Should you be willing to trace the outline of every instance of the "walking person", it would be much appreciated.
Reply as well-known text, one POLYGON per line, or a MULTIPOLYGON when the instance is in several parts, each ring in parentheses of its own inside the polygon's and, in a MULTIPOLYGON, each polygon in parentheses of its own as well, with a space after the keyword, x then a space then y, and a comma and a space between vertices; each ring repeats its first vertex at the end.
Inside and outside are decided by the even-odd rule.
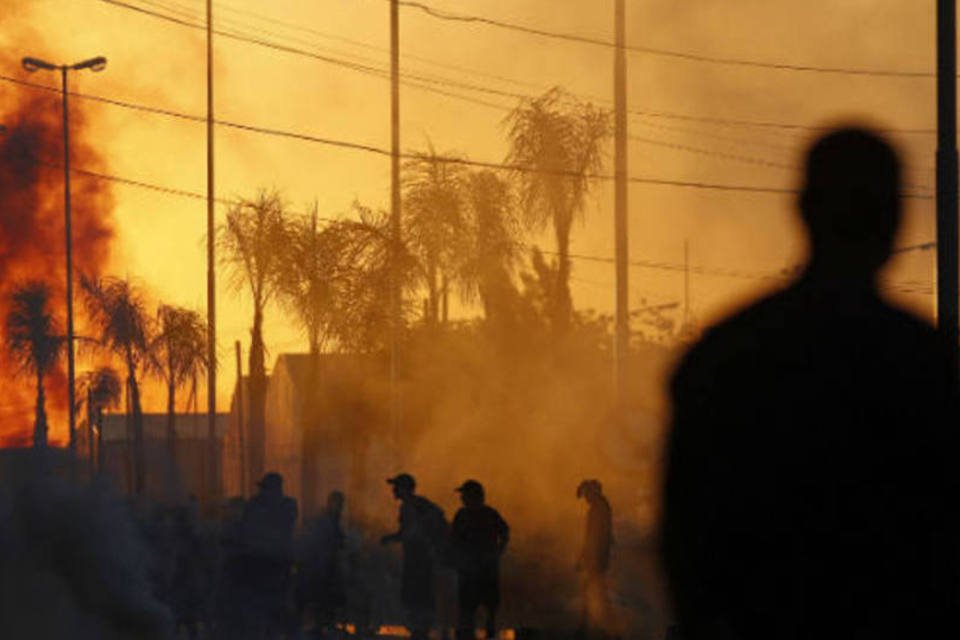
POLYGON ((452 524, 451 537, 452 554, 457 571, 458 583, 458 613, 457 640, 473 640, 476 611, 482 606, 486 612, 486 635, 488 639, 496 638, 496 616, 500 601, 499 568, 500 559, 508 544, 510 532, 507 523, 496 510, 485 503, 485 489, 477 480, 468 480, 455 490, 460 493, 463 506, 456 513, 452 524))
POLYGON ((393 495, 401 503, 399 513, 399 529, 394 533, 381 537, 381 544, 401 543, 403 552, 401 585, 401 600, 407 614, 412 640, 425 640, 434 624, 436 614, 435 565, 443 542, 447 535, 447 526, 442 509, 429 500, 415 493, 416 481, 410 474, 402 473, 386 481, 393 487, 393 495))
POLYGON ((607 575, 610 564, 610 553, 613 542, 612 529, 612 512, 609 502, 602 492, 602 485, 598 480, 590 479, 580 483, 577 490, 577 497, 585 500, 588 505, 583 542, 576 566, 581 575, 581 584, 582 604, 579 637, 588 638, 604 635, 609 621, 608 608, 607 575))

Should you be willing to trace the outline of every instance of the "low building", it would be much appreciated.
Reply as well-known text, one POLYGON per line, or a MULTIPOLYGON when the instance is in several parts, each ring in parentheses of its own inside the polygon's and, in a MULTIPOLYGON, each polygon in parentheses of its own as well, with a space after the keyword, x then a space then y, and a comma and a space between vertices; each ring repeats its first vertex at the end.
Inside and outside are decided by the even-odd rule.
MULTIPOLYGON (((174 460, 168 450, 166 436, 168 415, 164 413, 146 413, 143 417, 145 460, 146 494, 156 497, 220 494, 221 486, 208 487, 209 461, 208 420, 206 413, 188 414, 176 414, 175 419, 176 441, 174 460)), ((103 417, 103 444, 104 472, 113 478, 119 487, 128 492, 133 489, 133 435, 128 426, 126 414, 110 414, 103 417)), ((216 459, 222 458, 223 437, 227 431, 228 414, 220 413, 215 416, 216 438, 216 459)))
MULTIPOLYGON (((348 492, 353 518, 363 518, 363 507, 371 490, 382 494, 382 482, 386 469, 388 434, 389 380, 387 363, 376 357, 351 354, 322 354, 315 360, 308 354, 288 354, 278 356, 269 378, 266 397, 266 422, 263 440, 263 471, 274 471, 283 474, 285 492, 297 500, 302 515, 308 517, 319 510, 331 490, 348 492)), ((245 376, 238 393, 235 389, 224 443, 223 484, 226 495, 248 495, 254 491, 258 477, 252 466, 254 440, 250 438, 248 380, 245 376)))

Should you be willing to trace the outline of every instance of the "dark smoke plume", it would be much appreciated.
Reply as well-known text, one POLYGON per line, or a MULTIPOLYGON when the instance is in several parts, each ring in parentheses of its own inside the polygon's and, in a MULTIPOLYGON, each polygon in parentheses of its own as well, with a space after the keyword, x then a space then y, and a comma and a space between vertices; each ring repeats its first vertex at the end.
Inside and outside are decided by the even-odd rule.
MULTIPOLYGON (((7 127, 6 134, 0 134, 0 321, 6 316, 10 291, 25 279, 45 279, 53 289, 56 303, 55 312, 65 327, 65 262, 62 125, 61 94, 7 83, 0 88, 0 122, 7 127)), ((76 171, 71 175, 74 273, 98 274, 108 263, 113 232, 112 214, 114 202, 108 183, 76 171)), ((29 379, 19 378, 2 344, 5 340, 0 322, 0 386, 5 392, 0 401, 0 446, 29 445, 33 425, 34 391, 29 379)), ((71 156, 74 169, 103 172, 106 163, 92 145, 86 124, 86 103, 73 99, 70 110, 71 130, 71 156)), ((47 410, 51 418, 51 443, 64 442, 66 437, 65 420, 67 405, 65 363, 48 380, 47 410)), ((75 298, 75 324, 80 330, 82 309, 75 298)), ((18 63, 0 56, 3 69, 17 69, 18 63)), ((47 78, 29 77, 29 81, 51 83, 57 79, 50 73, 47 78)))

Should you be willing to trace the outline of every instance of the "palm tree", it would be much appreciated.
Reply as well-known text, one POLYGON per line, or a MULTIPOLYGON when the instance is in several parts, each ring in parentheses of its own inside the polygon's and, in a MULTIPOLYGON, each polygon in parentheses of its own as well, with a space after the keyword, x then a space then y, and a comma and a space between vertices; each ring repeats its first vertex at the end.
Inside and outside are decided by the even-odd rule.
MULTIPOLYGON (((389 303, 393 278, 398 280, 403 300, 410 299, 407 295, 416 285, 416 261, 404 243, 394 249, 390 226, 389 214, 354 203, 354 210, 360 220, 343 220, 328 224, 324 232, 336 237, 341 268, 337 284, 337 294, 333 299, 334 308, 331 317, 331 331, 341 349, 367 353, 384 351, 389 343, 391 320, 389 303)), ((405 326, 410 313, 410 305, 401 305, 401 328, 405 326)))
POLYGON ((166 441, 171 463, 176 466, 176 390, 186 384, 192 382, 207 370, 207 347, 206 324, 198 312, 190 309, 168 305, 160 305, 157 315, 157 332, 152 341, 150 367, 151 371, 164 382, 167 392, 167 412, 166 441))
POLYGON ((405 240, 409 249, 418 261, 420 274, 428 293, 426 321, 429 327, 438 324, 441 296, 446 296, 449 282, 458 276, 463 250, 466 246, 464 194, 466 173, 463 166, 441 159, 431 145, 426 153, 415 154, 403 165, 403 209, 405 240))
POLYGON ((55 368, 66 340, 59 331, 59 325, 49 308, 51 293, 49 285, 39 281, 30 281, 14 289, 10 297, 10 306, 6 316, 6 339, 7 347, 23 372, 35 377, 37 393, 34 432, 34 447, 40 449, 47 447, 48 427, 45 406, 44 378, 55 368))
POLYGON ((132 426, 134 442, 133 452, 134 464, 134 491, 141 494, 145 488, 146 476, 142 409, 138 376, 142 366, 150 361, 151 328, 141 292, 130 280, 111 277, 95 280, 81 275, 80 283, 89 315, 99 333, 97 344, 123 361, 126 371, 126 387, 129 399, 128 423, 132 426))
POLYGON ((518 295, 511 280, 520 255, 520 230, 518 221, 513 213, 513 199, 508 183, 492 171, 483 170, 469 173, 466 180, 465 194, 466 206, 469 213, 467 232, 469 244, 460 266, 459 279, 464 297, 469 300, 478 295, 484 307, 484 316, 488 322, 501 322, 511 315, 510 307, 514 298, 518 295))
POLYGON ((335 333, 332 329, 333 315, 347 265, 343 264, 341 258, 347 242, 346 236, 338 231, 343 227, 335 223, 319 229, 317 208, 315 204, 311 214, 291 221, 287 226, 287 238, 283 245, 284 249, 277 273, 277 285, 279 302, 290 312, 295 315, 306 333, 311 354, 318 355, 335 333))
POLYGON ((222 263, 228 268, 234 290, 247 289, 252 298, 254 311, 249 354, 249 425, 251 436, 251 471, 254 478, 263 471, 266 389, 265 352, 263 337, 264 310, 276 293, 280 263, 282 258, 287 224, 285 206, 278 192, 262 190, 252 199, 241 199, 229 209, 224 223, 220 226, 218 241, 222 263))
POLYGON ((96 448, 96 471, 102 473, 104 463, 103 440, 103 419, 104 411, 118 406, 122 395, 120 378, 116 370, 110 367, 100 367, 82 375, 79 381, 81 402, 85 404, 87 415, 90 444, 90 463, 92 472, 94 458, 93 449, 96 448), (94 444, 94 426, 96 430, 95 446, 94 444))
POLYGON ((536 232, 552 224, 556 241, 558 258, 557 267, 555 304, 550 315, 555 330, 563 334, 569 327, 572 311, 572 303, 569 290, 570 265, 569 248, 571 227, 577 216, 582 214, 594 176, 602 167, 602 145, 610 134, 610 118, 607 112, 581 101, 556 86, 538 98, 526 99, 508 115, 505 121, 511 146, 506 162, 514 166, 527 225, 536 232))

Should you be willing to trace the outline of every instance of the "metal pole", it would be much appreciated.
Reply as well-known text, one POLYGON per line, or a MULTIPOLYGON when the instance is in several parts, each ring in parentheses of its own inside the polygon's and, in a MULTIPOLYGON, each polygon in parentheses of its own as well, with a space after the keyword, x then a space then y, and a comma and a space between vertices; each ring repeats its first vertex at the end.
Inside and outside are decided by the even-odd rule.
POLYGON ((400 152, 399 87, 399 7, 398 0, 391 0, 390 13, 391 75, 391 273, 390 368, 391 424, 396 452, 399 458, 401 450, 398 375, 399 342, 401 327, 401 287, 399 269, 399 252, 401 236, 400 152))
POLYGON ((938 105, 937 191, 937 325, 952 347, 955 356, 958 344, 958 300, 960 296, 958 277, 958 176, 956 76, 956 0, 938 0, 938 44, 937 48, 938 78, 937 83, 938 105))
POLYGON ((212 26, 212 0, 206 0, 206 32, 207 132, 207 318, 208 322, 207 337, 207 360, 208 374, 207 378, 208 422, 208 449, 210 481, 208 485, 210 497, 214 497, 218 485, 216 476, 218 467, 216 457, 216 387, 217 371, 216 348, 216 301, 215 258, 214 174, 213 73, 212 26))
POLYGON ((625 0, 616 0, 615 13, 615 36, 616 42, 614 66, 615 118, 615 248, 616 302, 616 350, 615 354, 618 403, 623 403, 625 394, 626 364, 629 349, 628 266, 627 212, 628 204, 627 175, 627 111, 625 37, 625 0))
POLYGON ((683 324, 685 329, 689 319, 689 245, 688 240, 684 240, 684 297, 683 320, 683 324))
POLYGON ((68 75, 68 66, 60 66, 62 85, 63 148, 64 158, 64 198, 66 262, 66 298, 67 330, 66 345, 67 349, 68 381, 69 452, 71 475, 75 474, 76 438, 75 391, 75 373, 72 266, 72 223, 70 177, 69 103, 67 79, 68 75))

